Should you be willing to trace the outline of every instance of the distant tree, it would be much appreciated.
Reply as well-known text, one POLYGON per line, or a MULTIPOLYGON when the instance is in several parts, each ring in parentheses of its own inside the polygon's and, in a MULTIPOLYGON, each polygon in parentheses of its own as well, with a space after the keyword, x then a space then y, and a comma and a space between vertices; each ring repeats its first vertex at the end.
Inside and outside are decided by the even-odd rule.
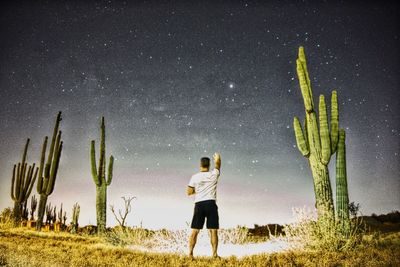
POLYGON ((125 228, 125 224, 127 215, 131 212, 131 201, 137 197, 131 197, 125 198, 127 197, 122 197, 123 201, 124 199, 124 204, 125 208, 123 213, 121 209, 118 210, 118 216, 116 213, 113 205, 110 205, 110 208, 114 216, 119 224, 122 228, 125 228))
POLYGON ((350 204, 349 202, 349 212, 352 218, 356 217, 359 212, 360 208, 361 207, 359 203, 356 204, 355 202, 351 202, 350 204))

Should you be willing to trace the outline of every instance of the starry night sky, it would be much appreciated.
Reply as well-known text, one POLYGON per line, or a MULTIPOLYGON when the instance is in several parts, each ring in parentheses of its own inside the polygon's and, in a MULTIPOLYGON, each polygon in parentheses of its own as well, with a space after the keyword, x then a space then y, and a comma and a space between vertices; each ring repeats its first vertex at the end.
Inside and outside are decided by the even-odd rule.
MULTIPOLYGON (((340 105, 340 127, 346 129, 348 179, 350 200, 361 204, 361 212, 368 215, 373 212, 378 214, 400 209, 400 190, 399 137, 400 133, 399 50, 399 7, 393 3, 357 1, 350 4, 337 1, 316 2, 284 1, 183 1, 161 5, 158 1, 36 1, 16 3, 1 1, 0 9, 0 209, 11 206, 10 185, 13 164, 20 160, 26 138, 32 138, 28 156, 29 162, 39 162, 41 145, 45 135, 51 135, 55 117, 60 109, 63 113, 62 129, 64 145, 56 187, 48 202, 59 205, 62 201, 69 215, 74 202, 81 204, 80 224, 95 224, 95 186, 90 173, 90 140, 99 138, 99 126, 101 115, 106 119, 107 156, 115 155, 114 178, 108 190, 109 204, 122 208, 121 196, 137 196, 127 224, 155 228, 184 228, 192 215, 192 199, 184 194, 191 175, 197 171, 200 156, 211 156, 216 150, 222 154, 222 173, 218 190, 218 200, 221 227, 292 221, 292 207, 314 206, 314 195, 311 174, 306 160, 297 149, 292 124, 294 116, 304 117, 304 109, 296 74, 295 62, 299 45, 305 46, 315 101, 320 93, 330 99, 330 92, 337 88, 340 105)), ((331 180, 334 185, 334 156, 331 165, 331 180)), ((108 226, 116 223, 108 210, 108 226)))

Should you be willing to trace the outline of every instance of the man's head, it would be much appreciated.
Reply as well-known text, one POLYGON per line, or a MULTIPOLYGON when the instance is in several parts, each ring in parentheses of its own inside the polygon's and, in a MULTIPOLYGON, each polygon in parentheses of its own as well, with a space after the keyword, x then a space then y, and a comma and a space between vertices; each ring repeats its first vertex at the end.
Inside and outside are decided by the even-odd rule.
POLYGON ((200 167, 201 171, 208 171, 210 166, 210 158, 206 157, 202 157, 200 161, 200 167))

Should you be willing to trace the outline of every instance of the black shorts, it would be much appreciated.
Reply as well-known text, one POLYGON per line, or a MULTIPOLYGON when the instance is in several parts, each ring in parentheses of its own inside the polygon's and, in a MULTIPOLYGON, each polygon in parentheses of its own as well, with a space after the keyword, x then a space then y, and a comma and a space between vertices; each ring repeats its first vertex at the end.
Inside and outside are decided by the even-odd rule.
POLYGON ((192 229, 202 229, 204 225, 205 220, 207 217, 207 224, 206 222, 207 229, 219 229, 219 223, 218 208, 216 204, 215 200, 205 200, 207 201, 203 201, 195 203, 194 212, 192 221, 191 226, 192 229))

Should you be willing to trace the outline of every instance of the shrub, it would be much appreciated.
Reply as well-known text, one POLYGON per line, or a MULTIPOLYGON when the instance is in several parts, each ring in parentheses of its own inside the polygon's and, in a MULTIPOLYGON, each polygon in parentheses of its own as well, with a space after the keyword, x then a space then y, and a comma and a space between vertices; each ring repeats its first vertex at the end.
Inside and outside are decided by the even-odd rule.
POLYGON ((6 208, 0 213, 0 229, 8 229, 14 227, 14 223, 13 214, 12 208, 8 208, 10 207, 6 208))
POLYGON ((104 238, 106 242, 115 246, 138 245, 142 244, 151 237, 154 233, 155 232, 145 229, 141 228, 119 227, 115 227, 111 229, 110 229, 105 233, 104 238))
POLYGON ((293 248, 298 248, 315 251, 315 250, 336 251, 342 251, 354 248, 361 243, 362 238, 366 231, 361 219, 354 218, 350 224, 350 233, 348 237, 341 234, 339 223, 332 221, 316 220, 316 210, 308 210, 304 208, 302 209, 294 209, 296 219, 294 223, 285 226, 285 233, 293 248))
POLYGON ((219 240, 224 244, 243 244, 249 241, 249 232, 248 228, 244 227, 237 226, 236 228, 224 229, 219 230, 219 240))

